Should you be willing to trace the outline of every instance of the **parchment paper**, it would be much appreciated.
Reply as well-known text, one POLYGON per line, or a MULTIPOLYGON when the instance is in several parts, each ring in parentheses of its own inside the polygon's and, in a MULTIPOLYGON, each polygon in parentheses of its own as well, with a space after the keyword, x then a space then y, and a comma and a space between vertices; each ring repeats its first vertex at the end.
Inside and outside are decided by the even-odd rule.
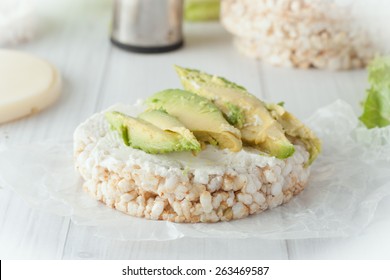
POLYGON ((178 224, 162 221, 153 221, 132 217, 111 209, 89 197, 81 188, 82 181, 74 169, 72 158, 72 142, 57 143, 50 141, 22 146, 0 146, 0 186, 5 186, 12 189, 34 207, 43 209, 62 216, 70 216, 74 224, 93 226, 97 235, 123 240, 170 240, 183 237, 242 238, 255 237, 267 239, 290 239, 332 237, 344 237, 357 234, 369 224, 381 199, 390 194, 390 127, 369 130, 360 125, 357 117, 349 105, 341 100, 319 110, 306 122, 323 141, 323 153, 313 165, 308 186, 303 192, 286 205, 241 220, 214 224, 178 224))

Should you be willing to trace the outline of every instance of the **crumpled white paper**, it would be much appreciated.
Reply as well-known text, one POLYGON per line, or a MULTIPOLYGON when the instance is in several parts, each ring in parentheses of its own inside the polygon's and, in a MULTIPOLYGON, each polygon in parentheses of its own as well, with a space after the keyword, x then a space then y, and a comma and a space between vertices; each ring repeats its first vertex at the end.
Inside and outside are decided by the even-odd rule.
POLYGON ((286 205, 241 220, 211 224, 179 224, 163 221, 153 221, 131 217, 109 208, 98 202, 82 191, 82 181, 74 170, 72 158, 72 142, 60 143, 49 142, 24 146, 12 146, 0 148, 0 184, 11 188, 35 207, 44 209, 63 216, 70 216, 75 224, 94 226, 98 235, 123 240, 169 240, 185 237, 240 238, 255 237, 267 239, 288 239, 338 237, 344 237, 357 234, 369 224, 381 199, 390 194, 390 127, 369 130, 360 125, 356 116, 349 105, 341 100, 318 111, 308 121, 309 125, 323 141, 323 152, 313 166, 309 184, 305 190, 286 205))

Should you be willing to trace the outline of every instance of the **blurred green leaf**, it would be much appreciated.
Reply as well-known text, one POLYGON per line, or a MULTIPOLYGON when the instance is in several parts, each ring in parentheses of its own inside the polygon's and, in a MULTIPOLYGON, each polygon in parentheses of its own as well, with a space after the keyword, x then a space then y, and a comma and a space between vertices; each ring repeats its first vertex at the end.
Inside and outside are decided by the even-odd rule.
POLYGON ((390 125, 390 57, 376 57, 370 64, 368 68, 369 75, 368 79, 371 87, 367 91, 367 96, 363 104, 363 113, 360 117, 360 120, 369 128, 378 127, 382 127, 390 125))
POLYGON ((220 11, 220 0, 185 0, 184 16, 185 20, 190 21, 203 21, 218 20, 220 11))

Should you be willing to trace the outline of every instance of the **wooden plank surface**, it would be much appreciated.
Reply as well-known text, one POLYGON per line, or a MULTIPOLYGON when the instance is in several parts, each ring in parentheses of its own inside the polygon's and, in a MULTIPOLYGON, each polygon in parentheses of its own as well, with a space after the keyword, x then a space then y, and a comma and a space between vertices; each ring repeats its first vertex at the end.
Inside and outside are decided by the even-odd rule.
POLYGON ((95 236, 93 227, 77 226, 72 225, 69 232, 64 253, 64 259, 288 259, 285 241, 280 241, 260 240, 255 238, 247 239, 203 239, 185 238, 169 241, 128 241, 112 240, 95 236))
POLYGON ((42 209, 33 209, 24 201, 12 192, 8 190, 2 189, 0 193, 0 259, 58 259, 62 258, 69 225, 70 221, 69 218, 59 217, 49 213, 42 209))

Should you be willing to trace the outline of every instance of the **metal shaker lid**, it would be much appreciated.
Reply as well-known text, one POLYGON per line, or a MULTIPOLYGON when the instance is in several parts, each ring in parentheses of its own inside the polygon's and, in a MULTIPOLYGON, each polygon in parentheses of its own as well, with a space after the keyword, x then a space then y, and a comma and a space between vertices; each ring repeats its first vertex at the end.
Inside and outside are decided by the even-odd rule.
POLYGON ((111 37, 111 41, 116 45, 120 47, 134 52, 151 53, 155 53, 171 51, 181 47, 183 44, 182 24, 183 20, 183 0, 114 0, 113 17, 111 37))

